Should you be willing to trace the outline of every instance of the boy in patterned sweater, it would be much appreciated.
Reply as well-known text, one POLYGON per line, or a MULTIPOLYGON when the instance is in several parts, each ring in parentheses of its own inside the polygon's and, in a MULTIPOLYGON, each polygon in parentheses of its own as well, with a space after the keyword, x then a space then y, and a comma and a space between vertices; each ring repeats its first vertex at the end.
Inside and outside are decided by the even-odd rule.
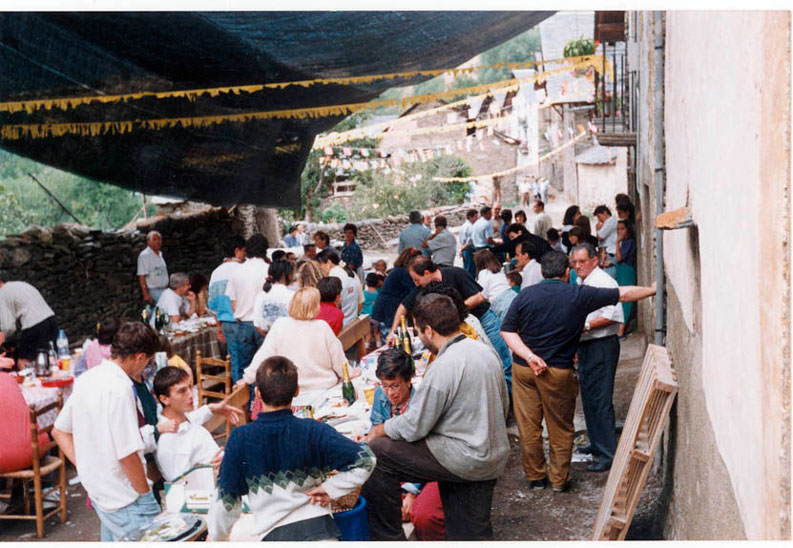
POLYGON ((291 411, 291 401, 298 393, 298 374, 295 365, 286 357, 274 356, 265 360, 257 370, 255 392, 263 402, 263 412, 250 424, 235 429, 229 437, 220 469, 217 490, 208 514, 209 541, 227 540, 232 527, 241 514, 241 497, 247 493, 254 518, 254 534, 267 541, 335 540, 341 536, 331 514, 330 501, 351 492, 365 482, 374 468, 376 460, 368 445, 351 441, 329 426, 312 419, 295 418, 291 411), (328 473, 335 470, 339 473, 328 478, 328 473))

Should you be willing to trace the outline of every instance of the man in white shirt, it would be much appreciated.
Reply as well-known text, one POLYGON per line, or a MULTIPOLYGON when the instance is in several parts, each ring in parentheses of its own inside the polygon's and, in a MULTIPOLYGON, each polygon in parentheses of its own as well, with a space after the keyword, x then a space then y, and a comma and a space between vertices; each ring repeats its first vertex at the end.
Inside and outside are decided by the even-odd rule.
POLYGON ((478 213, 475 209, 471 209, 466 212, 466 221, 462 226, 458 235, 458 240, 460 247, 460 251, 463 262, 463 267, 475 280, 476 276, 475 264, 473 260, 474 250, 472 239, 472 233, 473 227, 478 218, 478 213))
MULTIPOLYGON (((614 380, 620 352, 620 345, 617 333, 620 324, 624 323, 623 310, 620 304, 605 306, 589 314, 586 319, 584 330, 577 351, 579 384, 590 444, 584 451, 593 455, 595 461, 587 468, 591 471, 604 471, 609 469, 615 454, 617 444, 613 400, 614 380)), ((597 251, 591 244, 583 243, 574 247, 571 253, 572 265, 578 276, 577 284, 603 288, 618 288, 618 283, 599 267, 597 251)))
POLYGON ((19 340, 16 352, 16 358, 24 360, 34 360, 39 349, 49 350, 49 343, 56 341, 58 329, 53 310, 48 305, 37 289, 26 282, 18 281, 8 281, 9 276, 0 271, 0 346, 4 343, 7 337, 14 335, 17 330, 17 321, 20 325, 19 340))
POLYGON ((174 420, 177 424, 177 431, 173 433, 164 433, 159 436, 155 457, 158 467, 166 481, 172 481, 196 465, 207 464, 217 455, 219 448, 210 432, 199 423, 191 422, 189 412, 193 411, 193 396, 192 381, 187 371, 178 367, 166 366, 155 374, 153 385, 155 395, 163 407, 161 420, 174 420))
POLYGON ((535 220, 533 233, 538 236, 543 238, 547 238, 547 232, 552 226, 552 222, 550 216, 544 211, 544 202, 540 200, 536 200, 533 206, 533 210, 536 216, 535 220))
POLYGON ((615 262, 617 233, 616 232, 617 224, 616 219, 612 216, 608 207, 604 205, 600 205, 594 209, 594 214, 598 220, 596 227, 596 235, 601 246, 606 247, 607 253, 611 256, 612 262, 615 262))
POLYGON ((517 237, 518 243, 515 244, 515 250, 516 270, 520 271, 522 277, 521 290, 542 281, 541 265, 537 257, 538 253, 537 246, 533 245, 533 242, 525 237, 517 237))
POLYGON ((478 251, 482 249, 487 249, 496 244, 493 238, 493 227, 491 223, 492 213, 492 209, 488 206, 483 206, 480 210, 480 217, 474 224, 472 228, 472 240, 474 251, 478 251))
MULTIPOLYGON (((190 290, 190 284, 188 275, 184 273, 175 273, 170 276, 169 287, 162 294, 158 300, 156 306, 161 312, 168 315, 172 323, 176 323, 184 319, 190 318, 196 311, 196 296, 194 292, 190 290)), ((150 322, 153 328, 156 315, 152 315, 150 322)))
POLYGON ((75 464, 83 486, 90 497, 101 523, 101 541, 138 540, 130 537, 141 528, 150 525, 153 519, 161 511, 148 483, 143 455, 144 445, 139 432, 135 394, 131 377, 138 377, 151 361, 159 348, 159 337, 151 328, 139 322, 129 322, 122 325, 113 340, 111 359, 87 371, 76 380, 71 396, 56 419, 52 433, 55 440, 68 459, 75 464))
POLYGON ((520 200, 520 205, 526 207, 529 205, 529 195, 532 189, 532 183, 527 179, 525 178, 520 180, 518 184, 518 189, 520 200))
POLYGON ((340 265, 340 259, 337 252, 331 250, 324 250, 316 256, 325 276, 336 276, 342 283, 341 304, 340 308, 344 314, 343 326, 347 326, 353 321, 358 318, 364 302, 363 289, 357 276, 350 277, 346 271, 340 265))
POLYGON ((246 242, 246 261, 231 272, 226 289, 226 294, 231 301, 235 322, 225 333, 228 351, 231 356, 232 378, 235 384, 242 376, 242 372, 250 363, 255 353, 261 345, 263 341, 261 334, 257 331, 253 323, 256 297, 260 293, 269 273, 269 267, 265 260, 268 244, 266 238, 260 234, 253 234, 246 242))
POLYGON ((162 244, 162 236, 158 231, 152 230, 147 234, 147 247, 139 254, 137 262, 137 273, 144 301, 153 306, 156 304, 160 296, 168 286, 169 278, 166 264, 161 250, 162 244))
POLYGON ((492 208, 492 214, 490 222, 493 229, 493 233, 498 236, 501 234, 501 228, 504 222, 501 217, 502 207, 500 202, 494 202, 492 208))
POLYGON ((208 306, 212 312, 217 317, 219 330, 218 337, 225 342, 227 329, 236 325, 236 321, 229 297, 225 294, 231 272, 237 268, 245 259, 245 240, 241 236, 235 235, 225 240, 222 245, 224 256, 223 262, 211 273, 208 291, 208 306))

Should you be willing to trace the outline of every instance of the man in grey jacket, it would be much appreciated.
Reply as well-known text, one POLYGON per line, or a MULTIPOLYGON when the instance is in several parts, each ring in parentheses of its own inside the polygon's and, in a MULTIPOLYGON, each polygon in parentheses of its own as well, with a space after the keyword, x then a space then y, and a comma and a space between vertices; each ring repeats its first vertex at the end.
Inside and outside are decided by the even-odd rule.
POLYGON ((447 540, 492 540, 493 534, 490 516, 493 489, 506 464, 509 448, 505 422, 509 403, 500 359, 493 349, 460 333, 458 313, 452 300, 446 295, 431 294, 420 297, 412 312, 423 344, 438 357, 428 368, 411 404, 406 412, 374 427, 367 438, 379 464, 364 486, 362 494, 367 501, 372 540, 405 540, 401 524, 400 482, 438 482, 443 505, 447 540))

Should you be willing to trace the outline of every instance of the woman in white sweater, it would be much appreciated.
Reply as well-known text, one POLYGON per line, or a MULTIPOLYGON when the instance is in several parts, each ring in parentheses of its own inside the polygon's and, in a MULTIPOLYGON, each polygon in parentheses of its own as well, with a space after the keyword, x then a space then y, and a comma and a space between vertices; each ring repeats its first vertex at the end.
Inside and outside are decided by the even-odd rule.
POLYGON ((255 354, 251 363, 244 371, 243 379, 246 384, 255 384, 257 368, 268 357, 278 355, 286 357, 296 365, 298 370, 298 383, 301 390, 324 390, 336 385, 342 377, 342 364, 346 358, 340 341, 333 333, 327 322, 314 319, 320 310, 320 297, 318 289, 305 287, 295 293, 291 300, 288 310, 289 316, 276 319, 272 325, 261 347, 255 354))
POLYGON ((502 321, 512 302, 517 295, 511 288, 505 274, 501 268, 501 264, 494 254, 489 250, 485 249, 475 253, 474 258, 474 262, 478 273, 477 278, 477 282, 482 288, 482 294, 491 303, 491 308, 494 312, 502 321))

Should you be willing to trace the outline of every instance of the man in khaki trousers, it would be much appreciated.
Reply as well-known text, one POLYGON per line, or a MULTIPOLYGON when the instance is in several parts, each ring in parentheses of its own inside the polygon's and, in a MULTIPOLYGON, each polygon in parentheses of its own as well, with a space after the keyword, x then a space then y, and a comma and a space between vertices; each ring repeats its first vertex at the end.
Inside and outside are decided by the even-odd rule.
POLYGON ((601 288, 569 285, 569 261, 566 254, 556 251, 544 253, 541 259, 543 282, 524 288, 513 302, 502 324, 502 336, 513 353, 513 397, 515 414, 519 429, 524 469, 531 488, 543 489, 550 479, 552 490, 559 493, 569 487, 569 472, 574 436, 573 422, 578 385, 573 369, 573 360, 588 314, 604 306, 647 298, 655 294, 655 287, 625 286, 617 288, 601 288), (544 417, 548 428, 550 453, 547 465, 542 442, 542 421, 544 417))

